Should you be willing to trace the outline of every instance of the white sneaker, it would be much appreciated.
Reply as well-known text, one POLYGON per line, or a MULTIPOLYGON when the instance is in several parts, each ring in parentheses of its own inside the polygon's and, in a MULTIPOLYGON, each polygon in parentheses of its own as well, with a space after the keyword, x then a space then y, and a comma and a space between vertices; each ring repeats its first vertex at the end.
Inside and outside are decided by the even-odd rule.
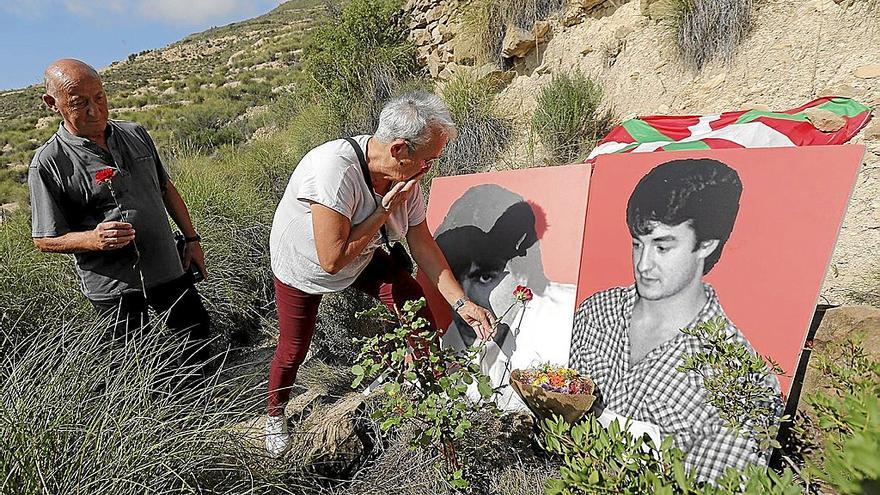
POLYGON ((285 415, 279 416, 267 416, 265 427, 265 443, 267 452, 273 457, 279 457, 286 451, 289 446, 290 440, 288 432, 287 420, 285 415))

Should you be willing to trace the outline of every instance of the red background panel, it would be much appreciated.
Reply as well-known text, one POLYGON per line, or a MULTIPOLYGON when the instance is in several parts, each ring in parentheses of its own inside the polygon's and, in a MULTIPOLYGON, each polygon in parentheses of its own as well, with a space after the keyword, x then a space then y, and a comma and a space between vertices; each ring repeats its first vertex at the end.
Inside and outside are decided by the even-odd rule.
POLYGON ((779 377, 783 391, 787 392, 814 310, 818 295, 864 152, 863 145, 744 149, 639 153, 600 156, 594 164, 578 287, 578 304, 595 292, 616 286, 627 286, 633 283, 631 240, 625 216, 627 202, 637 182, 653 167, 671 160, 686 158, 713 158, 737 170, 743 183, 741 206, 733 231, 718 263, 704 279, 716 288, 722 306, 731 320, 749 340, 757 351, 778 361, 788 376, 779 377))
MULTIPOLYGON (((591 167, 586 164, 562 166, 536 168, 436 178, 432 182, 428 204, 427 219, 429 229, 433 234, 442 222, 452 204, 472 187, 483 184, 496 184, 522 196, 526 201, 543 211, 543 215, 536 215, 536 220, 544 270, 549 280, 560 283, 577 284, 591 167)), ((418 280, 425 289, 427 298, 441 328, 446 328, 451 320, 447 305, 437 291, 419 274, 418 280)))

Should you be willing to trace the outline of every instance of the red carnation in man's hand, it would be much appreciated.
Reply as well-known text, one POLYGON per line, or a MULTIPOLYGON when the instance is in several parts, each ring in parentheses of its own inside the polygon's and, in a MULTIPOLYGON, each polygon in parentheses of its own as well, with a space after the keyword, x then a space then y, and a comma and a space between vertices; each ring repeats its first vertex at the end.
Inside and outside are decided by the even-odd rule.
POLYGON ((98 171, 95 175, 95 179, 98 184, 100 184, 111 181, 111 179, 115 176, 116 172, 113 168, 108 167, 98 171))
POLYGON ((518 285, 515 289, 513 293, 514 297, 519 301, 524 302, 530 301, 533 297, 532 291, 526 286, 518 285))

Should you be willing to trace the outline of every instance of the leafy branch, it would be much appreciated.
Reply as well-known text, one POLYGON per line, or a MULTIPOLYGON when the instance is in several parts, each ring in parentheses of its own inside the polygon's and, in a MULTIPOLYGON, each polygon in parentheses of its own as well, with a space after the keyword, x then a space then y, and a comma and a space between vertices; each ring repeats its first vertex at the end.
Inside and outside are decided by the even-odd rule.
POLYGON ((443 458, 447 479, 454 488, 463 489, 468 487, 466 463, 462 462, 457 446, 473 425, 469 419, 477 411, 488 411, 498 414, 492 398, 495 393, 487 376, 483 375, 475 361, 481 350, 481 346, 472 347, 462 352, 440 347, 435 330, 429 328, 429 322, 417 314, 425 305, 425 298, 415 301, 406 301, 396 316, 381 304, 367 311, 358 313, 358 317, 371 317, 395 327, 381 334, 360 340, 361 350, 357 362, 351 369, 355 376, 352 387, 382 377, 386 381, 382 388, 385 394, 372 416, 380 422, 381 429, 386 431, 407 424, 415 426, 415 435, 410 443, 412 448, 433 446, 443 458), (479 392, 480 400, 472 401, 467 398, 467 389, 474 384, 479 392))
POLYGON ((704 349, 698 353, 686 356, 677 370, 681 372, 693 372, 700 376, 708 393, 708 401, 718 412, 721 418, 730 430, 754 440, 761 451, 781 447, 776 437, 781 421, 788 421, 787 417, 778 418, 782 408, 782 402, 774 383, 775 379, 771 374, 783 374, 778 364, 769 359, 767 363, 761 356, 754 354, 742 344, 734 339, 733 334, 728 331, 728 321, 722 317, 717 317, 691 328, 682 329, 683 333, 699 338, 704 349))
POLYGON ((548 480, 546 494, 551 495, 612 494, 711 495, 733 494, 794 495, 801 493, 800 487, 793 482, 794 475, 789 469, 780 474, 757 466, 750 466, 742 472, 730 467, 713 485, 698 481, 694 471, 685 469, 683 452, 674 446, 672 437, 666 437, 659 447, 648 436, 634 437, 628 432, 628 424, 621 425, 615 418, 606 429, 593 417, 572 425, 557 416, 541 423, 542 444, 548 451, 564 456, 564 464, 560 469, 560 479, 548 480))

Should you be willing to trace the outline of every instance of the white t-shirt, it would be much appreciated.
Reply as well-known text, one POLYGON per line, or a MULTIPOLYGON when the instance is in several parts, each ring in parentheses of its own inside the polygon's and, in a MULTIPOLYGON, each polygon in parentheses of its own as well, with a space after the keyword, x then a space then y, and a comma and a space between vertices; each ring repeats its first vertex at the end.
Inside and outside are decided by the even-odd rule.
MULTIPOLYGON (((275 213, 270 236, 270 254, 273 273, 282 282, 312 295, 340 291, 350 286, 371 260, 374 251, 384 243, 378 231, 369 245, 355 258, 335 275, 328 274, 320 265, 316 251, 310 203, 318 203, 334 210, 351 220, 352 227, 362 222, 381 204, 382 196, 369 189, 364 179, 357 156, 351 145, 342 138, 318 146, 305 155, 295 169, 275 213)), ((421 187, 417 184, 405 203, 395 210, 385 223, 389 238, 392 243, 405 237, 409 228, 425 221, 426 213, 425 203, 421 187)), ((371 136, 361 135, 354 138, 366 156, 367 144, 371 136)))

